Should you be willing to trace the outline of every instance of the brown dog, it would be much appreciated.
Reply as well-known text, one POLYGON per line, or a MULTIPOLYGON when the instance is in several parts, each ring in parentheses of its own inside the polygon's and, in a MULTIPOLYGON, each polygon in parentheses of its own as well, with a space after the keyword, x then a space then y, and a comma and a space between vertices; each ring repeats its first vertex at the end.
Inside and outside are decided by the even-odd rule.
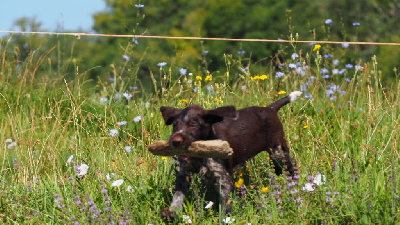
POLYGON ((184 109, 180 109, 169 107, 161 107, 160 110, 167 126, 173 124, 173 133, 168 140, 171 147, 188 148, 193 141, 219 139, 228 141, 234 152, 231 159, 194 158, 179 156, 180 167, 176 179, 176 188, 170 209, 162 212, 160 216, 167 217, 172 217, 183 205, 183 201, 190 187, 190 179, 193 173, 199 173, 212 181, 215 187, 220 194, 222 207, 228 214, 231 210, 231 204, 229 204, 229 193, 234 190, 234 183, 232 177, 232 173, 243 165, 248 160, 252 158, 262 151, 267 151, 271 158, 277 175, 281 174, 284 167, 292 176, 296 167, 296 161, 290 157, 289 148, 285 139, 283 127, 281 122, 278 117, 277 113, 280 108, 285 105, 301 96, 302 92, 296 91, 280 99, 266 107, 248 107, 237 111, 233 106, 222 107, 211 110, 206 110, 199 106, 195 105, 190 106, 184 109))

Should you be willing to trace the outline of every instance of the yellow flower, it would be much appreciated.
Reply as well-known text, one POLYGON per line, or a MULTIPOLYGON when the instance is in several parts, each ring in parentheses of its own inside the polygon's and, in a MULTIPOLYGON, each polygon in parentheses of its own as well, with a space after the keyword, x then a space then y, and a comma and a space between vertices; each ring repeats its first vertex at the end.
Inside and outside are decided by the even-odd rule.
POLYGON ((303 128, 306 129, 310 126, 307 125, 304 125, 303 128))
POLYGON ((317 51, 320 50, 321 46, 322 45, 316 44, 313 49, 313 51, 317 51))
POLYGON ((202 80, 202 77, 200 76, 196 76, 196 80, 202 81, 200 80, 202 80))
POLYGON ((178 101, 181 103, 187 103, 189 101, 186 99, 182 99, 178 101))
POLYGON ((282 95, 287 93, 284 91, 280 91, 279 90, 278 95, 282 95))
POLYGON ((258 76, 251 77, 252 80, 259 80, 260 78, 260 76, 256 75, 258 76))
POLYGON ((168 158, 166 156, 161 156, 163 157, 160 159, 165 160, 168 158))
POLYGON ((267 75, 261 75, 260 78, 261 80, 265 80, 269 78, 268 77, 267 75))
POLYGON ((235 186, 236 188, 240 188, 243 184, 244 183, 244 179, 243 178, 239 178, 239 179, 236 183, 235 181, 235 186))
POLYGON ((261 188, 261 192, 266 193, 269 191, 269 187, 267 186, 268 187, 263 187, 261 188))
POLYGON ((212 78, 209 74, 207 77, 206 75, 205 81, 208 82, 212 81, 212 78))

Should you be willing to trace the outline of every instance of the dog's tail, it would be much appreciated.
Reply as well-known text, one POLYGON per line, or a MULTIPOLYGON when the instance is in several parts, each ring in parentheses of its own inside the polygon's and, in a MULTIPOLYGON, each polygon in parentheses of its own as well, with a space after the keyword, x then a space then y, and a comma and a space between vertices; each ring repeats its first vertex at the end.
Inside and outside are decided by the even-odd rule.
POLYGON ((289 95, 282 98, 267 106, 267 108, 274 109, 277 111, 282 107, 287 104, 299 98, 302 94, 302 92, 300 91, 295 91, 289 94, 289 95))

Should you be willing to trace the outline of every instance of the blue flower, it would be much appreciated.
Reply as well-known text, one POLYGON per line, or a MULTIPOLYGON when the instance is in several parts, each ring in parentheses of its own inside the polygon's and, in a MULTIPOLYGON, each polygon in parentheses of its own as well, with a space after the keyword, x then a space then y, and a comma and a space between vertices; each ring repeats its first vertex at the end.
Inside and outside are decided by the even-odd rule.
POLYGON ((335 96, 334 96, 330 97, 331 102, 332 101, 335 101, 337 97, 335 96))
POLYGON ((127 124, 127 121, 120 121, 122 122, 118 122, 116 123, 120 126, 122 126, 127 124))
POLYGON ((105 97, 101 97, 100 99, 100 103, 105 103, 109 100, 105 97))
POLYGON ((347 80, 345 81, 349 83, 350 81, 351 83, 351 79, 349 78, 344 79, 347 80))
POLYGON ((325 54, 324 57, 328 59, 328 58, 332 58, 334 56, 331 54, 325 54))
POLYGON ((311 93, 306 93, 305 96, 305 98, 312 99, 310 100, 314 101, 314 99, 311 93))
POLYGON ((207 50, 203 50, 204 55, 205 54, 208 54, 209 51, 207 50))
POLYGON ((362 68, 362 66, 360 65, 355 65, 355 69, 357 70, 361 70, 362 68))
POLYGON ((339 60, 337 59, 336 59, 332 61, 334 66, 337 66, 339 64, 339 60))
POLYGON ((137 116, 132 120, 135 122, 140 122, 142 118, 141 116, 137 116))
POLYGON ((339 74, 342 74, 346 72, 346 69, 343 69, 339 71, 339 74))
POLYGON ((161 62, 157 64, 157 66, 162 67, 168 64, 165 62, 161 62))
POLYGON ((249 69, 249 67, 243 67, 240 69, 244 72, 248 71, 249 69))
POLYGON ((180 76, 181 75, 186 75, 187 71, 187 69, 183 68, 179 69, 180 76))
POLYGON ((297 67, 296 64, 292 63, 291 62, 288 66, 289 68, 294 69, 297 67))
POLYGON ((135 7, 138 8, 143 8, 145 6, 141 4, 135 4, 135 7))
POLYGON ((127 61, 131 60, 130 59, 130 57, 126 55, 123 55, 123 58, 127 61))
POLYGON ((327 79, 329 79, 330 76, 329 75, 325 75, 323 76, 322 77, 322 78, 327 79))
POLYGON ((353 65, 351 64, 346 64, 346 68, 351 69, 353 68, 353 65))
POLYGON ((333 75, 335 75, 339 74, 339 70, 337 69, 333 69, 332 72, 333 75))
POLYGON ((296 73, 302 76, 305 76, 306 75, 306 71, 302 68, 301 67, 297 67, 296 69, 296 73))
POLYGON ((349 43, 346 42, 341 44, 342 46, 342 48, 348 48, 349 47, 349 43))
POLYGON ((307 90, 308 89, 308 85, 306 84, 302 84, 301 87, 301 91, 303 91, 303 92, 307 90))
POLYGON ((130 153, 132 151, 132 147, 130 146, 125 146, 125 148, 124 148, 127 153, 130 153))
POLYGON ((320 71, 321 74, 326 74, 330 71, 328 69, 324 68, 323 67, 320 71))
POLYGON ((325 25, 326 23, 327 25, 332 23, 333 22, 332 19, 326 19, 325 21, 325 25))
POLYGON ((293 53, 291 56, 292 59, 294 60, 300 56, 296 53, 293 53))
POLYGON ((116 94, 115 95, 115 100, 119 100, 120 98, 120 94, 118 93, 116 94))
POLYGON ((283 77, 285 74, 282 72, 276 72, 276 73, 275 77, 278 78, 283 77))
POLYGON ((140 43, 135 39, 137 38, 132 38, 132 42, 137 45, 140 43))
POLYGON ((359 22, 355 22, 354 21, 353 26, 360 26, 360 23, 359 22))
POLYGON ((115 137, 117 134, 118 136, 118 130, 116 129, 111 129, 109 132, 109 134, 110 136, 115 137))
POLYGON ((238 54, 240 54, 240 55, 245 53, 245 51, 243 50, 239 51, 238 50, 238 54))
POLYGON ((128 99, 128 100, 132 98, 132 94, 130 94, 126 92, 122 94, 124 95, 123 96, 127 99, 128 99))
POLYGON ((115 79, 113 78, 109 78, 110 83, 111 82, 115 82, 115 79))

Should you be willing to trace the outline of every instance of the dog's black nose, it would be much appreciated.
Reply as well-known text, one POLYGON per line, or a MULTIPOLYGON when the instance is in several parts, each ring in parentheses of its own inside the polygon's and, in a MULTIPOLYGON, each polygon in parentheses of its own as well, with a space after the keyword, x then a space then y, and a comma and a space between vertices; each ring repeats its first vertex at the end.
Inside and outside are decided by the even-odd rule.
POLYGON ((171 142, 173 147, 177 147, 181 146, 183 142, 183 138, 182 137, 178 135, 179 136, 175 136, 173 137, 171 142))

